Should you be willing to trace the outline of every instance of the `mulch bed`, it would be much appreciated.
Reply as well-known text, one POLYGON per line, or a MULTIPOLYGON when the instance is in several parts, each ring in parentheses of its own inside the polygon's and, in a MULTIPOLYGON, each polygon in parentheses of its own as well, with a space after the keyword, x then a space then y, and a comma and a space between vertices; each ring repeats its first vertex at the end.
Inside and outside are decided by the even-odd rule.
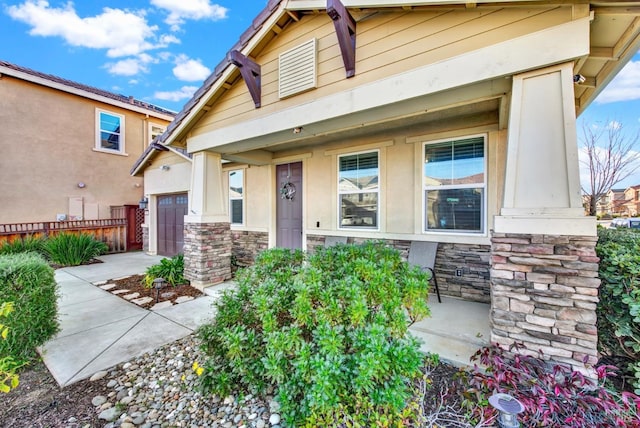
POLYGON ((140 293, 136 299, 144 297, 151 297, 153 301, 138 306, 148 309, 156 304, 156 293, 158 297, 157 302, 170 301, 175 304, 175 300, 179 297, 184 296, 190 296, 196 298, 202 296, 202 292, 188 284, 184 284, 173 286, 166 284, 157 294, 155 289, 145 287, 143 279, 145 275, 133 275, 128 277, 109 280, 106 284, 114 284, 117 286, 108 290, 112 293, 117 290, 130 290, 126 293, 114 294, 122 298, 125 294, 140 293))

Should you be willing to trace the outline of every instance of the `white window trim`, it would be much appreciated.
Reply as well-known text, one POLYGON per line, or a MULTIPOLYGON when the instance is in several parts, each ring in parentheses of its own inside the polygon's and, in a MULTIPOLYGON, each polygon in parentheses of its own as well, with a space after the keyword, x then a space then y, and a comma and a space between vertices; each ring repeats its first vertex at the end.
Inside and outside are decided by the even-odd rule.
POLYGON ((126 155, 125 146, 125 116, 121 114, 116 113, 106 110, 96 108, 96 112, 95 116, 96 120, 95 125, 95 140, 94 151, 113 154, 126 155), (107 114, 118 117, 120 120, 120 132, 119 149, 117 150, 103 148, 101 145, 101 122, 100 117, 101 113, 107 114))
POLYGON ((162 129, 162 132, 158 135, 160 135, 166 131, 167 126, 158 123, 152 122, 148 122, 148 138, 147 147, 153 141, 152 130, 153 127, 157 127, 162 129))
POLYGON ((488 187, 487 183, 488 179, 488 133, 478 133, 480 134, 463 135, 422 142, 421 146, 420 170, 419 170, 421 186, 420 190, 422 202, 421 219, 421 233, 427 235, 447 235, 470 236, 486 236, 488 228, 488 187), (482 184, 478 183, 459 185, 427 186, 425 183, 424 164, 425 150, 426 146, 436 144, 468 139, 476 138, 483 137, 484 142, 483 146, 484 166, 484 179, 482 184), (483 189, 483 205, 481 215, 481 231, 476 231, 433 229, 427 229, 426 209, 427 201, 426 194, 427 190, 441 190, 454 189, 477 188, 480 187, 483 189))
POLYGON ((238 169, 230 169, 227 171, 228 187, 227 191, 228 191, 229 220, 230 225, 237 227, 244 226, 246 222, 246 209, 245 196, 246 176, 245 169, 240 168, 238 169), (242 173, 242 184, 243 192, 241 198, 231 198, 231 173, 241 171, 242 173), (242 200, 242 223, 232 223, 232 200, 242 200))
POLYGON ((348 152, 339 154, 336 156, 337 168, 337 180, 336 185, 337 205, 336 220, 338 230, 361 231, 365 232, 380 231, 381 219, 381 191, 382 181, 381 174, 382 170, 381 161, 381 149, 370 149, 353 152, 348 152), (356 226, 342 226, 340 214, 341 214, 341 195, 346 194, 351 194, 372 193, 372 190, 362 191, 357 191, 345 193, 340 191, 340 157, 350 156, 368 153, 373 153, 373 152, 377 153, 378 159, 378 187, 376 191, 378 196, 377 200, 376 221, 376 227, 356 226))

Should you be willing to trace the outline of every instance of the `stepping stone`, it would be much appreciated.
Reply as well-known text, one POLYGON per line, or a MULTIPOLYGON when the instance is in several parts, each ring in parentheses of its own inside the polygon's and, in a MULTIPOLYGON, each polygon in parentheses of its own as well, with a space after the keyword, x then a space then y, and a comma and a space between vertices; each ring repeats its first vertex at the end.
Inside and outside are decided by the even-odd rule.
POLYGON ((119 295, 119 294, 128 293, 131 291, 127 289, 121 289, 123 290, 118 290, 112 291, 112 294, 119 295))
POLYGON ((111 283, 109 284, 100 285, 99 288, 100 288, 104 290, 110 290, 116 287, 116 284, 111 283))
POLYGON ((127 300, 131 300, 140 296, 140 293, 136 292, 133 293, 124 295, 122 297, 127 300))
POLYGON ((131 275, 129 275, 127 276, 120 277, 118 278, 112 279, 112 281, 117 281, 126 279, 131 277, 131 275))
POLYGON ((151 297, 147 297, 149 296, 140 298, 134 299, 132 299, 131 302, 136 304, 139 305, 144 305, 155 300, 151 297))
POLYGON ((173 303, 170 301, 165 301, 156 304, 149 309, 153 311, 169 307, 173 306, 173 303))
POLYGON ((169 298, 170 298, 176 295, 176 292, 165 292, 160 294, 162 295, 161 296, 166 299, 169 298))
POLYGON ((91 283, 94 285, 99 286, 107 283, 108 281, 106 280, 102 280, 104 281, 98 281, 91 283))
POLYGON ((192 300, 194 300, 194 298, 190 296, 181 296, 176 299, 175 298, 175 303, 177 304, 185 302, 192 300))

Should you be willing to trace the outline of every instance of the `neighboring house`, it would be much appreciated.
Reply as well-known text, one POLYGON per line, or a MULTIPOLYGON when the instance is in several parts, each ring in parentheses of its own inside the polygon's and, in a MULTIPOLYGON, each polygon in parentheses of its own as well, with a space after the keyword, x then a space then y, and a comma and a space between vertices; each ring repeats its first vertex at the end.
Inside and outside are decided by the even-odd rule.
POLYGON ((631 186, 624 190, 624 202, 623 209, 625 214, 631 217, 637 216, 640 211, 640 184, 635 186, 631 186))
POLYGON ((5 62, 0 60, 0 180, 3 186, 0 196, 0 224, 54 221, 61 219, 71 220, 82 219, 86 220, 111 218, 112 206, 137 205, 143 194, 142 180, 129 176, 130 164, 142 154, 153 138, 161 134, 174 116, 172 112, 126 96, 119 95, 5 62))
MULTIPOLYGON (((524 2, 401 1, 271 0, 157 142, 164 146, 185 148, 192 156, 188 192, 184 231, 185 274, 195 286, 207 286, 229 278, 232 258, 266 247, 289 247, 312 251, 329 236, 345 236, 351 242, 380 238, 406 254, 412 240, 439 241, 436 271, 443 294, 491 303, 491 341, 507 345, 519 341, 551 358, 581 368, 597 359, 596 305, 598 290, 595 218, 583 216, 575 119, 639 48, 640 30, 635 2, 534 1, 524 2)), ((145 174, 145 189, 162 177, 154 160, 148 173, 140 162, 132 172, 145 174)), ((159 226, 149 223, 150 236, 159 226)))
MULTIPOLYGON (((603 196, 599 200, 596 205, 596 214, 601 216, 606 215, 618 215, 627 214, 627 211, 625 195, 625 189, 611 189, 603 196)), ((588 215, 590 196, 588 195, 583 195, 583 204, 585 208, 585 213, 588 215)))

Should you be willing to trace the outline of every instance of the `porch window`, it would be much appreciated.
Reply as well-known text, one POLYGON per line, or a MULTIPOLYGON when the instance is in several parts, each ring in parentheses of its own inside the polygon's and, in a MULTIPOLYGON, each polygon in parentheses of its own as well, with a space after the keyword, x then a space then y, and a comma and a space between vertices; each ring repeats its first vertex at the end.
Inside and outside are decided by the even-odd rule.
POLYGON ((244 185, 243 174, 244 170, 234 170, 229 172, 229 196, 230 218, 230 224, 242 225, 244 223, 243 218, 243 199, 244 193, 243 189, 244 185))
POLYGON ((365 153, 346 155, 338 157, 339 167, 338 188, 339 224, 340 228, 363 228, 378 229, 379 183, 379 153, 375 151, 365 153))
POLYGON ((486 215, 485 210, 486 166, 485 157, 485 135, 460 139, 428 143, 424 147, 424 223, 425 231, 452 231, 465 233, 483 233, 486 215))
POLYGON ((97 124, 96 141, 96 149, 102 151, 124 153, 124 125, 125 121, 123 115, 100 110, 96 110, 96 120, 97 124))

